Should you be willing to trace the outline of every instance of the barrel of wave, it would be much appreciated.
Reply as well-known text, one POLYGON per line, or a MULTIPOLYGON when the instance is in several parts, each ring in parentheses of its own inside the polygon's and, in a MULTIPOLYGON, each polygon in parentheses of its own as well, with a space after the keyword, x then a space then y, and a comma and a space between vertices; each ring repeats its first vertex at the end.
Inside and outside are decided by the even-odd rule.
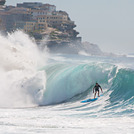
MULTIPOLYGON (((47 81, 46 90, 44 94, 42 105, 47 105, 59 103, 68 101, 69 100, 76 95, 84 93, 87 90, 92 88, 96 81, 97 81, 102 84, 107 84, 109 79, 113 76, 110 76, 110 75, 111 71, 114 67, 108 65, 92 63, 82 64, 81 63, 77 65, 71 64, 63 64, 55 63, 57 64, 53 64, 45 68, 47 75, 47 81)), ((88 92, 92 92, 92 89, 91 91, 88 92)), ((111 74, 111 75, 115 75, 113 74, 111 74)))

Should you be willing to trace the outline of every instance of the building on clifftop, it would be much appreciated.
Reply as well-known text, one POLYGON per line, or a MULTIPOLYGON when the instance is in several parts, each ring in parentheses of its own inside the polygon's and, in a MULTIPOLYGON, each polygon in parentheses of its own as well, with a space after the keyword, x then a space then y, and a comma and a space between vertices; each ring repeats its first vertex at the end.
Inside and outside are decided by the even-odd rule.
MULTIPOLYGON (((3 27, 5 32, 11 32, 15 30, 19 29, 24 31, 31 36, 33 36, 36 40, 40 40, 44 38, 44 36, 49 36, 50 42, 64 42, 81 41, 81 37, 77 37, 77 36, 79 33, 74 29, 76 26, 74 22, 74 21, 71 20, 67 12, 63 11, 57 11, 55 5, 45 4, 38 2, 25 2, 23 3, 18 3, 17 6, 6 6, 3 8, 5 9, 0 11, 0 26, 2 26, 3 27)), ((5 4, 3 0, 0 0, 1 2, 3 1, 1 4, 5 4)))
POLYGON ((6 2, 6 0, 0 0, 0 5, 4 5, 6 2))

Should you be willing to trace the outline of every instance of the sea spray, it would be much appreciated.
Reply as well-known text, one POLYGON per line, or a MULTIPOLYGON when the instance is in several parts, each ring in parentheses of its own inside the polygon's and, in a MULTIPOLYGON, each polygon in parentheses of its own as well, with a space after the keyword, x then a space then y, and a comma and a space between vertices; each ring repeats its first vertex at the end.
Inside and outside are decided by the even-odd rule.
POLYGON ((34 41, 30 39, 28 35, 20 31, 16 31, 16 32, 9 34, 5 38, 5 36, 0 35, 0 81, 0 107, 19 107, 26 106, 37 105, 40 103, 42 95, 45 90, 46 82, 46 75, 44 71, 40 71, 40 68, 45 65, 46 61, 46 59, 44 55, 38 48, 34 41))

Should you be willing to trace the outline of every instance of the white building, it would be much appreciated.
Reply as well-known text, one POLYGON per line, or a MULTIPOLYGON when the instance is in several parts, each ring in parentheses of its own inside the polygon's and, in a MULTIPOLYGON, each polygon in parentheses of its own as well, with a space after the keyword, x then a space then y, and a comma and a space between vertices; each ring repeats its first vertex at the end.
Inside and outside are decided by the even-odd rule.
POLYGON ((40 9, 47 10, 50 12, 56 11, 56 7, 57 6, 48 4, 44 4, 40 7, 42 8, 40 9))
POLYGON ((46 10, 31 10, 30 12, 33 17, 33 19, 36 19, 37 16, 44 15, 52 15, 52 12, 50 12, 46 10))

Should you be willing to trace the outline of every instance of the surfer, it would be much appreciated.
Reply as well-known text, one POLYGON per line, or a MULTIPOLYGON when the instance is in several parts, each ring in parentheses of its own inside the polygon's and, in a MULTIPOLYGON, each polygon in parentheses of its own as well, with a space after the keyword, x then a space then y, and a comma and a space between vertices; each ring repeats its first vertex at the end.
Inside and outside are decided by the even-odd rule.
POLYGON ((93 94, 95 89, 94 100, 96 96, 96 94, 98 91, 98 97, 100 97, 99 93, 99 89, 100 87, 102 94, 103 92, 101 87, 97 82, 93 89, 93 94))

